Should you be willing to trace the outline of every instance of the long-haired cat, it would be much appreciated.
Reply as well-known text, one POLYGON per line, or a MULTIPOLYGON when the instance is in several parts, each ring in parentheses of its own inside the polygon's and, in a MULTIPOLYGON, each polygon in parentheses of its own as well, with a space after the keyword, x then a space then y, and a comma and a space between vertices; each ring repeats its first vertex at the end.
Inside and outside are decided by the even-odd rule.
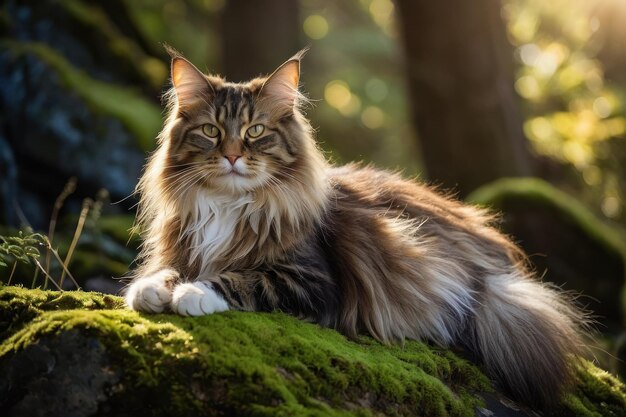
POLYGON ((169 113, 155 153, 151 156, 137 189, 141 196, 137 221, 144 232, 144 245, 125 298, 132 309, 148 312, 172 311, 181 315, 196 316, 233 309, 251 311, 283 311, 336 329, 353 338, 363 331, 384 342, 408 339, 427 340, 442 346, 461 345, 481 359, 488 372, 514 397, 536 407, 547 407, 557 401, 571 375, 573 356, 580 352, 582 314, 554 289, 537 281, 526 267, 526 258, 517 246, 491 226, 492 218, 483 211, 463 204, 398 175, 358 165, 331 168, 316 145, 309 123, 298 109, 302 100, 298 88, 301 53, 288 60, 268 77, 237 84, 203 73, 172 50, 172 89, 167 97, 169 113))

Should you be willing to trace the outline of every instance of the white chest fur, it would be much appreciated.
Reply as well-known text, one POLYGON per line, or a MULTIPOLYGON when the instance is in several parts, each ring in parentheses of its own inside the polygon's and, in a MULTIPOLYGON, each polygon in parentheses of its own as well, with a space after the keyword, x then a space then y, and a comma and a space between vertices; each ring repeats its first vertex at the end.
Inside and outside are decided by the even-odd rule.
POLYGON ((187 239, 190 243, 190 252, 189 265, 199 261, 201 266, 201 273, 212 273, 212 261, 223 255, 231 246, 235 237, 238 226, 245 218, 250 205, 253 201, 250 196, 245 195, 234 199, 209 195, 205 192, 199 191, 187 199, 183 208, 183 228, 181 232, 181 238, 187 239))

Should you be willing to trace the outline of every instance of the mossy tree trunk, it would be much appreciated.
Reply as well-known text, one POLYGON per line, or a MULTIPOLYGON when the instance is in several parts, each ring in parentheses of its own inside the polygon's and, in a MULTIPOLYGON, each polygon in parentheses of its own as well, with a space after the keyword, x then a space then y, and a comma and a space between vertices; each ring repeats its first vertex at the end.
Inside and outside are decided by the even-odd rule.
POLYGON ((299 41, 299 2, 290 0, 267 0, 262 2, 242 0, 228 0, 224 8, 221 22, 222 74, 228 79, 235 82, 248 80, 259 75, 272 72, 276 67, 298 51, 302 47, 299 41))
POLYGON ((518 108, 518 99, 513 88, 512 52, 505 35, 505 26, 500 14, 501 5, 499 1, 490 0, 441 2, 405 0, 397 0, 403 40, 405 45, 409 90, 412 102, 412 117, 419 135, 428 177, 435 182, 458 190, 462 197, 480 185, 504 176, 531 175, 530 158, 522 128, 522 121, 518 108))

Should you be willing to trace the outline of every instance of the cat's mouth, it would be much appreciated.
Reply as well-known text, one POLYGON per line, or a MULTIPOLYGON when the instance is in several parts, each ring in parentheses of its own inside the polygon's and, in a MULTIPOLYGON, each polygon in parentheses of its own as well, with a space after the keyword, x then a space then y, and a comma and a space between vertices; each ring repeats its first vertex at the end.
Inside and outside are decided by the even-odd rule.
POLYGON ((222 176, 228 177, 229 176, 241 177, 245 178, 247 177, 251 177, 251 174, 241 172, 235 168, 232 168, 231 170, 223 174, 222 176))

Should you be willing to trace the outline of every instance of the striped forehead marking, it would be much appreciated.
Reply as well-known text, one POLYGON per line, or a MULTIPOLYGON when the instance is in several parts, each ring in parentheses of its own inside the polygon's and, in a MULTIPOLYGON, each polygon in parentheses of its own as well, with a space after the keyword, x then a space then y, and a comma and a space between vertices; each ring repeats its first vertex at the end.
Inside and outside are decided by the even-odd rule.
POLYGON ((251 114, 251 110, 253 106, 253 101, 251 93, 244 88, 239 86, 229 86, 218 91, 215 97, 214 102, 217 112, 217 119, 220 123, 224 123, 228 119, 250 119, 251 114))

